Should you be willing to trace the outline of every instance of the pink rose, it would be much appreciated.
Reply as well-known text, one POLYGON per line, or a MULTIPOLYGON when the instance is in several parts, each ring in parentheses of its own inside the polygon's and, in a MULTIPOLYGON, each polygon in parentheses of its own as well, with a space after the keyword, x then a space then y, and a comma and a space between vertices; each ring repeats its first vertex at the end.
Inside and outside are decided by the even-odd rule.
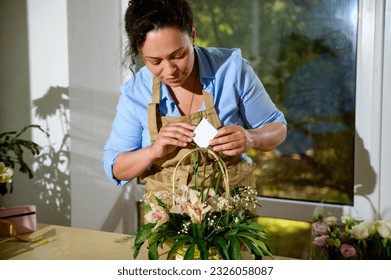
POLYGON ((318 236, 314 238, 313 242, 316 246, 323 247, 326 245, 328 240, 329 240, 329 236, 327 235, 320 235, 322 236, 318 236))
POLYGON ((348 258, 354 257, 356 255, 356 251, 354 247, 351 245, 347 244, 343 244, 342 246, 341 244, 340 251, 343 256, 343 257, 348 258))
POLYGON ((326 235, 327 233, 327 229, 328 227, 326 223, 322 221, 316 221, 318 222, 314 222, 312 226, 313 228, 314 233, 318 236, 322 235, 326 235))

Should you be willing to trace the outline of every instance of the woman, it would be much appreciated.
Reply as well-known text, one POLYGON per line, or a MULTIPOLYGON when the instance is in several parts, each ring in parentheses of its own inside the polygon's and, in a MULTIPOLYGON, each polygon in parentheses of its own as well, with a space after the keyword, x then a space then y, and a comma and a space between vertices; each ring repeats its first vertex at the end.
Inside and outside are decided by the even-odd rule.
MULTIPOLYGON (((286 138, 286 122, 282 113, 278 110, 270 99, 262 84, 247 61, 243 59, 239 49, 207 48, 195 46, 196 34, 191 8, 185 0, 131 0, 125 16, 126 30, 129 41, 130 66, 134 65, 135 59, 140 54, 146 65, 139 70, 131 80, 123 84, 112 131, 104 150, 104 167, 107 175, 116 185, 121 185, 139 176, 143 178, 148 191, 156 190, 171 189, 173 168, 182 156, 195 147, 193 140, 195 128, 204 117, 219 130, 209 144, 211 149, 221 155, 228 166, 230 186, 255 185, 252 162, 244 153, 251 149, 262 151, 269 151, 275 148, 286 138)), ((178 180, 178 184, 184 183, 190 185, 195 183, 185 164, 179 168, 185 170, 178 180)))

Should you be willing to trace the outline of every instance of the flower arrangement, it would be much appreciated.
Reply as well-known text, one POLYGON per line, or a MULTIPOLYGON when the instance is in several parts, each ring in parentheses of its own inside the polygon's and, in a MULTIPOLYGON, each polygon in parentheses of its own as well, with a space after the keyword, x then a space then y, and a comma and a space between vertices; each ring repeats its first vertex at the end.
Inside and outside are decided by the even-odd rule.
MULTIPOLYGON (((260 259, 265 255, 273 257, 270 251, 264 242, 266 232, 254 219, 260 216, 253 213, 257 206, 257 190, 251 186, 244 186, 230 190, 228 186, 228 178, 225 164, 214 152, 206 148, 197 148, 184 157, 192 153, 196 154, 195 167, 195 175, 197 180, 198 161, 197 160, 199 153, 205 153, 213 156, 218 164, 216 170, 216 184, 209 182, 207 185, 203 179, 193 188, 183 185, 176 188, 173 183, 173 191, 148 192, 145 197, 145 220, 148 222, 139 229, 134 240, 133 253, 134 259, 138 256, 140 249, 144 243, 148 242, 148 259, 159 259, 159 250, 165 243, 170 248, 167 255, 167 259, 173 259, 179 256, 186 260, 203 259, 242 259, 241 249, 247 249, 256 259, 260 259)), ((174 169, 173 182, 175 178, 177 168, 174 169)))
POLYGON ((12 177, 14 173, 14 168, 19 164, 19 171, 23 173, 28 173, 29 178, 33 178, 33 173, 29 166, 24 160, 24 150, 26 149, 30 151, 33 156, 39 154, 39 145, 32 141, 19 138, 25 131, 29 129, 36 128, 47 134, 39 125, 29 125, 18 131, 20 132, 14 131, 0 133, 0 194, 4 195, 9 192, 9 193, 13 193, 13 182, 12 177), (10 186, 9 190, 7 187, 8 183, 10 186))
POLYGON ((391 259, 391 222, 382 220, 372 221, 358 221, 349 216, 341 216, 339 225, 337 218, 331 214, 324 218, 321 213, 314 217, 314 221, 312 225, 313 233, 313 243, 311 255, 311 259, 331 259, 338 260, 369 259, 391 259))

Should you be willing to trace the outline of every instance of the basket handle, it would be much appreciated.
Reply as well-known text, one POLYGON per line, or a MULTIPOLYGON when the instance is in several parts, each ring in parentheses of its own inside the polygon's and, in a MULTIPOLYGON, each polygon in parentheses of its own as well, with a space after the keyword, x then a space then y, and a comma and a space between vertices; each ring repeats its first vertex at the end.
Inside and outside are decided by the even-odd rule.
POLYGON ((191 154, 198 151, 205 151, 210 155, 212 155, 219 165, 220 168, 222 172, 223 178, 223 182, 226 190, 226 194, 229 195, 229 183, 228 172, 227 167, 224 161, 213 151, 211 149, 205 148, 199 147, 201 148, 196 148, 190 151, 183 156, 178 162, 175 167, 173 172, 172 187, 172 192, 174 196, 175 190, 175 182, 177 170, 182 161, 186 158, 191 154))

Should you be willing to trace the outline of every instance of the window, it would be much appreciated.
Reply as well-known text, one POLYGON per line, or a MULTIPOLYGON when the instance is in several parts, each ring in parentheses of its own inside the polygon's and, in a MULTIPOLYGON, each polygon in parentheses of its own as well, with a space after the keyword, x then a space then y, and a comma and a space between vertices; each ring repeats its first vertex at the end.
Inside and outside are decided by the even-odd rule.
POLYGON ((288 135, 286 141, 275 151, 268 153, 250 151, 249 154, 257 164, 257 184, 260 195, 266 197, 292 199, 349 205, 353 204, 355 113, 356 55, 358 20, 358 0, 337 1, 323 0, 257 0, 245 1, 191 1, 194 9, 198 34, 197 43, 206 46, 239 47, 255 69, 275 103, 284 112, 288 122, 288 135))

